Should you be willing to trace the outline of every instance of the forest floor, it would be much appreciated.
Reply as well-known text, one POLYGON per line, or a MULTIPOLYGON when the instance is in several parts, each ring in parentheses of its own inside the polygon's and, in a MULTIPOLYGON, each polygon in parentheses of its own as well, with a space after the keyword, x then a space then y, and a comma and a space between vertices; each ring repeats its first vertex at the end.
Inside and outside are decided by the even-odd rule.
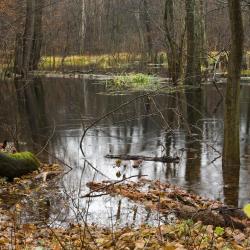
POLYGON ((125 227, 114 231, 110 228, 104 228, 84 223, 70 223, 64 227, 57 227, 42 221, 28 222, 20 215, 25 213, 30 200, 34 199, 39 200, 38 205, 44 203, 44 206, 34 208, 46 214, 46 190, 53 196, 52 186, 62 177, 63 171, 59 165, 43 165, 40 170, 16 179, 12 182, 7 182, 3 179, 1 180, 0 207, 0 249, 34 249, 38 250, 47 249, 159 249, 169 250, 176 249, 182 250, 187 249, 250 249, 250 222, 241 210, 230 208, 217 201, 212 201, 187 192, 180 188, 169 184, 164 184, 158 181, 150 181, 145 179, 135 182, 124 180, 116 181, 92 182, 88 183, 89 192, 80 198, 93 198, 105 195, 126 197, 135 202, 142 204, 145 208, 158 212, 160 218, 163 214, 168 216, 169 220, 162 223, 159 218, 159 225, 155 227, 144 225, 137 227, 125 227))

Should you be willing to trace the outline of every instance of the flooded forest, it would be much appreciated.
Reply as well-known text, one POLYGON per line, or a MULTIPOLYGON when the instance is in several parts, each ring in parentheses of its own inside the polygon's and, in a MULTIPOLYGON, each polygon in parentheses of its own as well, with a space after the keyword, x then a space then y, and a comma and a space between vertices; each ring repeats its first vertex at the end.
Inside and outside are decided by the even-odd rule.
POLYGON ((250 248, 250 0, 32 0, 0 0, 0 249, 7 250, 114 249, 196 250, 205 249, 242 250, 250 248))

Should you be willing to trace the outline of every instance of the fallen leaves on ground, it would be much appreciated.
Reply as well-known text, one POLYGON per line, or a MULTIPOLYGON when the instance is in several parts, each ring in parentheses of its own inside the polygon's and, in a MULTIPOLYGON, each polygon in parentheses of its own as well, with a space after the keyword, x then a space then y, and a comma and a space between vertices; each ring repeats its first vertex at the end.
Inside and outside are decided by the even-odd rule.
MULTIPOLYGON (((151 181, 143 179, 137 182, 127 182, 116 184, 112 184, 112 182, 92 182, 87 184, 92 191, 93 195, 97 189, 99 193, 103 192, 112 195, 120 195, 128 198, 136 202, 142 203, 146 208, 157 211, 162 214, 167 214, 174 213, 179 220, 184 221, 191 219, 204 227, 207 227, 207 232, 203 232, 204 228, 200 231, 197 227, 194 231, 197 232, 197 237, 200 238, 200 244, 206 245, 203 241, 209 241, 209 235, 212 235, 213 239, 218 238, 220 247, 227 247, 228 242, 233 246, 232 249, 244 249, 250 242, 249 240, 250 222, 241 210, 228 207, 218 201, 212 201, 188 192, 179 187, 169 184, 165 184, 158 181, 151 181), (241 230, 231 230, 237 228, 241 230), (229 228, 226 231, 225 228, 229 228), (204 239, 204 233, 206 236, 204 239)), ((192 234, 185 237, 188 237, 192 243, 196 237, 192 234)), ((184 225, 181 231, 180 229, 178 233, 187 231, 184 225)), ((206 246, 209 248, 210 243, 206 246)))
POLYGON ((28 196, 35 191, 37 192, 45 187, 41 184, 48 180, 57 176, 61 174, 63 170, 61 166, 57 164, 43 164, 38 170, 31 173, 23 176, 19 178, 14 178, 13 182, 9 182, 2 178, 0 180, 1 185, 0 196, 0 207, 9 208, 18 203, 18 200, 21 200, 23 197, 28 196))
POLYGON ((17 249, 71 249, 159 249, 165 250, 204 249, 249 249, 249 243, 250 237, 237 230, 233 230, 230 228, 225 228, 222 235, 216 235, 217 228, 210 225, 206 226, 200 222, 194 223, 190 220, 184 221, 180 221, 176 224, 162 225, 158 227, 151 227, 147 225, 143 225, 139 228, 124 228, 116 231, 112 231, 108 229, 102 229, 95 226, 71 225, 66 228, 51 228, 48 226, 38 226, 31 224, 16 225, 13 220, 9 221, 1 224, 0 249, 7 249, 11 246, 17 249))
MULTIPOLYGON (((134 249, 138 250, 143 249, 172 250, 197 249, 250 249, 250 230, 247 226, 244 231, 228 227, 223 227, 204 223, 197 218, 193 212, 199 210, 205 212, 212 208, 216 208, 215 213, 222 210, 223 204, 216 201, 211 201, 187 192, 177 187, 155 181, 142 180, 136 183, 130 182, 114 185, 109 182, 89 183, 89 187, 93 190, 101 191, 100 189, 113 195, 121 195, 143 204, 148 208, 153 209, 163 214, 169 212, 178 214, 181 211, 187 214, 186 218, 180 218, 172 223, 161 224, 157 227, 151 227, 148 225, 142 225, 138 228, 127 227, 115 230, 103 228, 97 226, 85 224, 69 224, 64 227, 54 227, 42 221, 35 223, 29 223, 20 221, 19 214, 23 212, 26 208, 22 203, 20 197, 30 196, 37 192, 41 192, 41 185, 44 181, 43 173, 57 173, 61 172, 61 168, 56 165, 44 165, 40 172, 35 172, 27 176, 15 179, 13 183, 8 183, 2 180, 2 192, 0 196, 2 199, 4 193, 10 195, 13 199, 13 204, 8 204, 8 209, 5 208, 3 198, 0 204, 0 249, 10 249, 41 250, 50 249, 54 250, 67 249, 118 249, 134 249)), ((247 225, 247 218, 244 225, 247 225)))

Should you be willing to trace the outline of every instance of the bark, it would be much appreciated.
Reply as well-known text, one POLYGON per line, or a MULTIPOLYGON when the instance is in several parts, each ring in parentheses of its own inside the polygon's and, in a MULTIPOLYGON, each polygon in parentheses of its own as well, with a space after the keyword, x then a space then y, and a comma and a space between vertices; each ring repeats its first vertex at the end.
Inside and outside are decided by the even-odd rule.
POLYGON ((207 42, 206 28, 205 11, 206 6, 205 8, 204 0, 199 0, 199 10, 198 8, 199 14, 199 37, 200 35, 199 41, 200 39, 200 43, 201 65, 202 65, 206 68, 208 67, 208 63, 207 42))
POLYGON ((86 17, 86 0, 81 0, 81 19, 80 36, 80 53, 83 54, 84 50, 85 39, 86 33, 86 20, 87 22, 86 17))
POLYGON ((187 110, 187 114, 188 134, 186 137, 186 148, 190 149, 187 151, 186 162, 185 179, 188 185, 191 186, 195 183, 199 183, 201 180, 201 165, 202 149, 201 142, 203 138, 201 130, 203 129, 198 126, 200 120, 201 122, 202 118, 203 111, 202 110, 203 105, 202 100, 202 92, 200 88, 189 91, 186 92, 187 110))
POLYGON ((34 20, 34 30, 32 44, 32 48, 30 62, 30 70, 37 70, 39 61, 40 61, 41 54, 42 40, 43 36, 42 27, 42 20, 43 10, 44 0, 35 0, 34 20))
POLYGON ((145 49, 143 48, 145 48, 144 35, 141 23, 141 18, 140 9, 139 6, 137 12, 134 13, 135 18, 138 31, 140 40, 140 47, 141 47, 140 49, 143 56, 144 58, 144 53, 145 49))
POLYGON ((26 12, 24 30, 21 40, 18 34, 17 39, 15 51, 15 55, 14 72, 18 74, 22 74, 22 76, 26 76, 30 70, 35 70, 38 68, 38 64, 40 60, 41 53, 42 39, 42 24, 43 6, 44 0, 26 0, 26 12), (22 48, 19 47, 22 46, 22 48))
POLYGON ((25 75, 26 75, 29 70, 30 61, 32 50, 33 39, 34 31, 34 17, 35 1, 31 0, 26 0, 26 14, 25 27, 23 37, 23 53, 22 70, 22 74, 25 75))
POLYGON ((184 36, 185 32, 184 30, 180 37, 180 41, 177 41, 176 35, 175 32, 176 29, 174 21, 174 1, 172 0, 166 0, 165 3, 164 24, 165 34, 165 38, 167 50, 168 68, 169 73, 171 80, 172 78, 173 83, 177 83, 177 81, 181 79, 183 71, 182 72, 183 64, 183 52, 184 36))
POLYGON ((14 62, 14 73, 17 74, 22 74, 22 62, 23 58, 22 60, 23 52, 22 54, 23 46, 22 34, 18 33, 16 35, 15 49, 14 62))
POLYGON ((149 11, 148 2, 147 0, 143 0, 144 17, 144 19, 146 30, 146 39, 147 43, 148 55, 151 61, 153 58, 153 50, 152 33, 151 24, 150 20, 149 11))
POLYGON ((198 33, 199 33, 198 24, 197 2, 196 1, 198 0, 186 0, 186 18, 187 40, 187 57, 186 76, 185 83, 188 85, 196 85, 200 83, 201 81, 201 73, 200 52, 200 47, 199 45, 200 41, 198 33))
POLYGON ((240 80, 241 66, 243 54, 243 36, 244 36, 242 19, 241 6, 240 1, 236 0, 228 0, 230 22, 231 36, 231 51, 229 57, 228 77, 226 94, 225 101, 224 124, 224 135, 223 158, 223 164, 224 168, 227 166, 234 166, 240 164, 240 153, 239 132, 240 110, 240 80))

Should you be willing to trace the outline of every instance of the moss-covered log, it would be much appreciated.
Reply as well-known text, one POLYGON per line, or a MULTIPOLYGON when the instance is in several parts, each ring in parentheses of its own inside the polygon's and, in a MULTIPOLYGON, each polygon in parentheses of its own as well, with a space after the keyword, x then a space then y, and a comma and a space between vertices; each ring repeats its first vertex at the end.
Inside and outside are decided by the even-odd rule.
POLYGON ((24 152, 20 153, 10 154, 0 153, 0 176, 5 177, 9 178, 7 179, 12 179, 16 177, 19 177, 26 174, 36 170, 39 168, 40 164, 38 160, 32 153, 28 152, 24 152))

